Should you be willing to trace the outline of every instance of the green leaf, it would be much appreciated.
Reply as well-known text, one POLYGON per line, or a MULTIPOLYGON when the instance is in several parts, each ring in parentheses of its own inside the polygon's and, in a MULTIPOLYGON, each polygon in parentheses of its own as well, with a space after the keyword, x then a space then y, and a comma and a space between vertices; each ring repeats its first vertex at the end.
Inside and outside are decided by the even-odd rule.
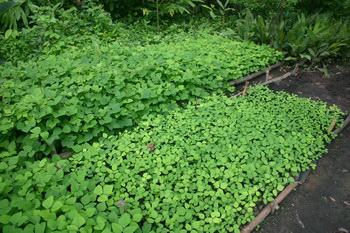
POLYGON ((63 205, 64 204, 60 201, 55 201, 55 202, 52 206, 51 210, 54 212, 58 211, 63 205))
POLYGON ((104 185, 103 189, 103 193, 107 195, 111 195, 113 192, 113 185, 104 185))
POLYGON ((0 15, 3 15, 4 14, 11 9, 12 9, 17 6, 23 3, 20 1, 8 0, 4 2, 1 2, 0 5, 0 15))
POLYGON ((97 216, 96 221, 97 226, 96 224, 94 228, 94 229, 99 230, 103 230, 106 224, 106 220, 105 218, 101 216, 97 216))
POLYGON ((6 225, 9 223, 11 216, 4 214, 2 215, 0 215, 0 222, 1 224, 6 225))
POLYGON ((101 185, 97 185, 99 186, 96 186, 94 190, 94 194, 99 195, 101 195, 103 192, 102 186, 101 185))
POLYGON ((122 233, 123 231, 123 227, 120 225, 116 223, 112 223, 112 232, 115 233, 122 233))
POLYGON ((44 222, 40 223, 35 224, 34 230, 35 228, 35 233, 44 233, 46 228, 46 223, 44 222))
POLYGON ((141 221, 143 217, 142 213, 136 213, 132 215, 132 220, 136 222, 140 222, 141 221))
POLYGON ((278 191, 282 191, 284 188, 284 186, 282 185, 278 185, 277 188, 278 191))
POLYGON ((127 213, 126 213, 122 214, 122 215, 118 221, 119 224, 124 228, 128 225, 130 224, 131 220, 131 218, 129 214, 127 213))
POLYGON ((131 225, 127 227, 124 229, 124 232, 126 233, 134 233, 138 228, 138 226, 136 225, 131 225))
POLYGON ((10 203, 7 199, 2 199, 4 200, 0 200, 0 204, 1 214, 6 214, 11 210, 10 203))
POLYGON ((77 213, 74 213, 73 217, 72 224, 78 227, 78 228, 85 224, 86 220, 85 222, 84 216, 83 218, 79 213, 75 212, 77 213))
POLYGON ((88 208, 87 208, 85 212, 86 212, 87 217, 91 218, 96 212, 96 209, 92 207, 88 208))
POLYGON ((49 209, 52 205, 54 201, 54 197, 52 196, 49 197, 45 200, 44 200, 42 204, 44 208, 49 209))

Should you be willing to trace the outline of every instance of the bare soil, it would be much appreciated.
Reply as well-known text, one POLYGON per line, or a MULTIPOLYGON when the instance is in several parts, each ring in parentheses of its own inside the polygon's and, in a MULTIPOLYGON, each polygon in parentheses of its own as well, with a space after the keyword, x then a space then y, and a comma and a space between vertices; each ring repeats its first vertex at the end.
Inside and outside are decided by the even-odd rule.
MULTIPOLYGON (((328 152, 323 158, 319 160, 316 170, 311 172, 305 183, 301 185, 286 198, 278 210, 267 218, 265 220, 257 231, 263 233, 350 233, 350 125, 328 146, 328 152)), ((350 108, 350 67, 337 67, 335 66, 330 69, 330 77, 326 78, 321 72, 302 72, 296 77, 286 79, 270 85, 272 89, 285 91, 305 97, 322 100, 331 104, 336 104, 344 111, 349 112, 350 108)), ((279 73, 282 71, 277 71, 274 73, 279 73)))

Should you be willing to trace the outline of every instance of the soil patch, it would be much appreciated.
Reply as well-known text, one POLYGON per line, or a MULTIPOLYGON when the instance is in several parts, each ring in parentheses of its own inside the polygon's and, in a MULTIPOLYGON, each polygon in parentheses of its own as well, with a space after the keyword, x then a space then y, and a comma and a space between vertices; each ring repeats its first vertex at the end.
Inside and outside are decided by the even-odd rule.
POLYGON ((303 72, 296 77, 288 78, 279 82, 269 85, 271 89, 278 90, 282 90, 297 94, 304 97, 308 97, 325 101, 331 104, 335 104, 342 108, 343 111, 350 111, 350 67, 333 67, 330 72, 330 77, 326 77, 320 72, 303 72))

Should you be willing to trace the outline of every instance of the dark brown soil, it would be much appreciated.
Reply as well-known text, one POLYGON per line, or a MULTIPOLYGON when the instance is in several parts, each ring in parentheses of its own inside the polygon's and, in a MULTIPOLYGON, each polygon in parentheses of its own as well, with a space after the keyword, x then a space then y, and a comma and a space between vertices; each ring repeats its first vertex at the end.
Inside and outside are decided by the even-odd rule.
MULTIPOLYGON (((264 233, 336 233, 334 232, 346 233, 350 232, 350 125, 328 146, 328 152, 318 163, 316 170, 311 172, 305 183, 301 185, 287 197, 276 212, 265 219, 258 231, 264 233)), ((331 104, 336 104, 345 111, 350 111, 350 67, 345 68, 333 67, 330 72, 330 77, 326 78, 319 72, 303 72, 297 77, 287 79, 270 86, 273 89, 286 91, 306 97, 323 100, 331 104)))
POLYGON ((343 111, 350 111, 350 67, 342 68, 335 67, 331 69, 330 77, 326 77, 320 72, 303 72, 298 76, 293 78, 289 78, 278 83, 271 84, 270 87, 275 90, 282 90, 297 94, 301 96, 308 97, 325 101, 331 104, 335 104, 342 108, 343 111))

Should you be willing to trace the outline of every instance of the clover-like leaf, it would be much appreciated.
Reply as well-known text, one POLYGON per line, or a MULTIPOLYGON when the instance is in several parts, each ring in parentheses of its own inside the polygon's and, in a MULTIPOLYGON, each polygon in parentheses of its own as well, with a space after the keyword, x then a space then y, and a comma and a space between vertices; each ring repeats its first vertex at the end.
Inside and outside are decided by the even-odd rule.
POLYGON ((52 196, 50 196, 42 202, 43 207, 47 209, 49 209, 52 205, 54 201, 54 197, 52 196))

